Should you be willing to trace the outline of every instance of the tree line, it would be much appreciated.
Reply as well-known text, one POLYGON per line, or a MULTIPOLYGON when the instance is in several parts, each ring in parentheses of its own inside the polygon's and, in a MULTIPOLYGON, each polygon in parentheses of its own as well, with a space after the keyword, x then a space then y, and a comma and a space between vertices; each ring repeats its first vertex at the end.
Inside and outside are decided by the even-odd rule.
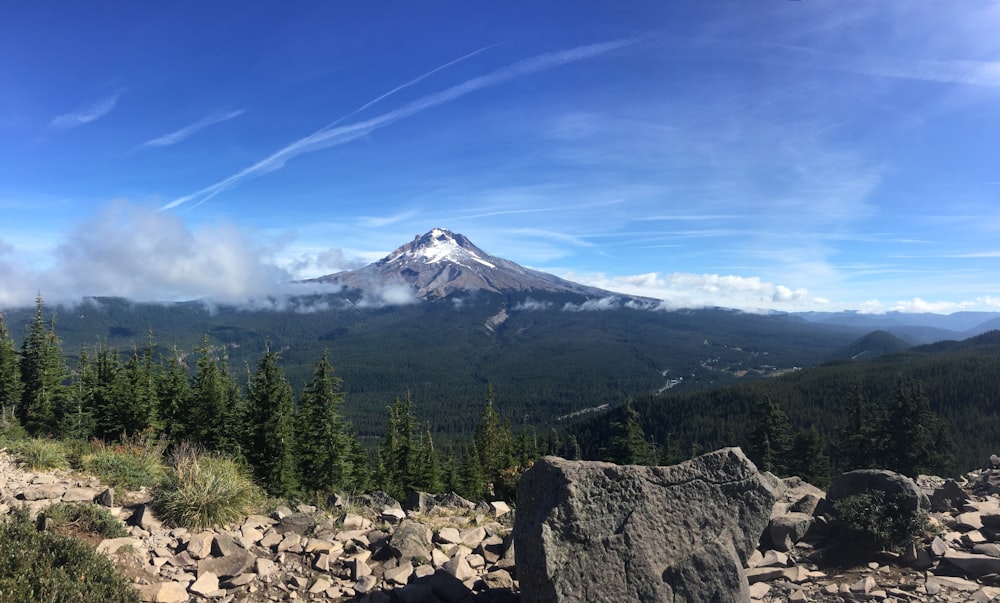
POLYGON ((543 442, 525 421, 518 432, 495 410, 492 386, 487 388, 482 414, 471 437, 463 444, 443 449, 435 445, 430 424, 418 420, 409 393, 387 406, 384 436, 377 446, 365 447, 342 412, 345 399, 342 381, 335 373, 327 351, 314 364, 311 378, 296 397, 282 368, 280 354, 267 348, 257 363, 238 374, 231 365, 225 349, 210 345, 206 336, 190 357, 175 348, 158 356, 151 332, 144 347, 125 353, 104 343, 82 349, 72 371, 63 355, 54 320, 45 320, 43 300, 37 297, 35 314, 18 349, 0 313, 0 419, 4 433, 22 432, 29 436, 112 441, 143 433, 174 443, 188 442, 242 461, 270 494, 285 496, 313 492, 382 490, 398 498, 412 489, 432 492, 453 491, 473 499, 492 497, 513 498, 518 475, 543 452, 579 456, 579 447, 574 438, 564 441, 555 430, 543 442))

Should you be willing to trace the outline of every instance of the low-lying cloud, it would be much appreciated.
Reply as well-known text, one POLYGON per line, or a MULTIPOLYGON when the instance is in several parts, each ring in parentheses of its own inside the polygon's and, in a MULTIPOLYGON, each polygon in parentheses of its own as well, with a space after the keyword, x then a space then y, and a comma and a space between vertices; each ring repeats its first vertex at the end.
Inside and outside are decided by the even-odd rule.
POLYGON ((297 309, 288 303, 287 297, 336 292, 341 288, 333 285, 295 283, 295 275, 278 264, 281 245, 256 232, 239 227, 229 221, 190 227, 177 216, 124 201, 117 201, 108 205, 97 215, 77 225, 53 251, 49 267, 33 270, 23 256, 9 244, 0 242, 0 307, 30 306, 39 291, 47 302, 72 305, 89 296, 117 296, 139 301, 165 302, 200 299, 210 304, 236 304, 252 308, 297 309))

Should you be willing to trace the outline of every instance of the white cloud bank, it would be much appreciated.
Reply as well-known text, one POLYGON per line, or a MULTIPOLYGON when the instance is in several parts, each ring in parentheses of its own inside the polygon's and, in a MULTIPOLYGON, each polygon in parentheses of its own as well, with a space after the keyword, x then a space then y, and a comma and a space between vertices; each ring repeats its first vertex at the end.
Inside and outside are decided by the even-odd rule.
MULTIPOLYGON (((330 309, 323 300, 292 297, 339 291, 336 285, 294 283, 309 273, 329 273, 360 266, 354 255, 337 248, 294 247, 292 237, 284 234, 276 238, 225 221, 191 227, 178 216, 125 201, 115 201, 69 231, 52 250, 43 268, 36 268, 39 259, 0 238, 0 309, 31 306, 40 291, 47 302, 72 305, 89 296, 117 296, 139 301, 173 301, 199 299, 211 304, 233 304, 256 309, 311 311, 330 309)), ((967 302, 930 301, 919 298, 885 303, 875 300, 847 304, 813 296, 806 289, 768 282, 760 278, 729 275, 653 272, 639 275, 563 274, 564 278, 617 293, 662 300, 658 303, 632 304, 615 295, 575 305, 560 306, 529 299, 516 306, 515 310, 588 311, 632 307, 666 310, 717 306, 752 311, 856 310, 863 312, 948 313, 963 310, 1000 310, 1000 298, 983 296, 967 302)), ((373 290, 357 302, 363 308, 416 303, 412 288, 389 286, 373 290)))
POLYGON ((744 277, 729 275, 684 273, 678 272, 667 274, 652 272, 638 275, 610 276, 602 274, 591 275, 570 273, 562 276, 570 280, 624 294, 660 299, 660 309, 698 308, 719 306, 753 311, 774 309, 792 311, 814 309, 825 306, 830 302, 822 298, 810 297, 806 288, 793 289, 784 285, 767 282, 757 277, 744 277))
MULTIPOLYGON (((119 296, 140 301, 171 301, 198 299, 221 303, 244 303, 255 298, 263 300, 287 292, 294 275, 279 266, 276 258, 281 248, 257 233, 223 222, 191 228, 178 217, 124 201, 117 201, 108 205, 96 216, 74 227, 54 249, 48 268, 32 270, 23 255, 9 245, 0 244, 0 307, 30 306, 39 291, 47 301, 72 304, 87 296, 119 296)), ((316 292, 296 285, 295 293, 316 292)))

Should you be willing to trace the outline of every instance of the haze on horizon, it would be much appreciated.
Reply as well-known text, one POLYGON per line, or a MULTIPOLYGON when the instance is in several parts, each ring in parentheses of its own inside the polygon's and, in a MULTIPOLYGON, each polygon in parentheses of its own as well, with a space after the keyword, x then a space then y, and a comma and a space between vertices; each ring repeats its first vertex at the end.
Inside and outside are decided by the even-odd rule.
POLYGON ((492 254, 584 284, 664 300, 667 307, 720 306, 747 309, 939 312, 1000 309, 1000 36, 1000 3, 826 2, 766 2, 502 3, 250 5, 228 1, 153 5, 119 2, 26 4, 6 7, 0 35, 0 308, 31 305, 40 290, 46 301, 69 302, 98 294, 159 301, 199 298, 230 302, 283 293, 288 282, 362 266, 436 226, 463 234, 492 254))

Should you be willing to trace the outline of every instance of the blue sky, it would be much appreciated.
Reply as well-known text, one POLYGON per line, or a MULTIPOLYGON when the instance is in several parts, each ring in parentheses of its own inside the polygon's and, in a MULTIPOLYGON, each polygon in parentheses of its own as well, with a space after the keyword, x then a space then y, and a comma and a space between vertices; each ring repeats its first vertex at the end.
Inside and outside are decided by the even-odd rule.
POLYGON ((713 305, 751 309, 951 312, 1000 309, 1000 7, 998 2, 920 2, 889 0, 534 2, 321 2, 25 3, 5 6, 0 24, 0 308, 33 303, 36 292, 56 302, 88 295, 117 295, 150 300, 207 298, 233 302, 284 290, 286 282, 364 265, 435 226, 460 232, 495 255, 584 283, 664 299, 666 307, 713 305))

